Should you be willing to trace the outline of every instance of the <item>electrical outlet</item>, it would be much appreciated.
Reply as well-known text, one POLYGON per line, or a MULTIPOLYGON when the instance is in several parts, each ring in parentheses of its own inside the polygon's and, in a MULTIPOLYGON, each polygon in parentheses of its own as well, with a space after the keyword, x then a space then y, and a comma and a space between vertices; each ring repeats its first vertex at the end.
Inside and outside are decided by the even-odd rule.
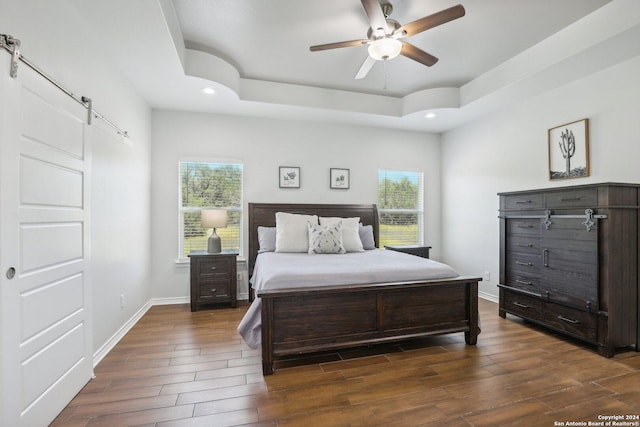
POLYGON ((124 294, 121 294, 120 297, 120 307, 123 308, 125 307, 125 298, 124 294))
POLYGON ((489 271, 485 271, 483 275, 483 281, 490 281, 490 273, 489 271))
POLYGON ((243 274, 242 272, 238 272, 237 275, 237 281, 238 283, 242 283, 243 279, 243 274))

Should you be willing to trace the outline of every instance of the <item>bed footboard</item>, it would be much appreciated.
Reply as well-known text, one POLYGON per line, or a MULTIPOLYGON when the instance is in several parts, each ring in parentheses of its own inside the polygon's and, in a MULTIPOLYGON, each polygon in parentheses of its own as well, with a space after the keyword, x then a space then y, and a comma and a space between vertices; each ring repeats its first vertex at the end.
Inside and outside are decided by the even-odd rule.
POLYGON ((262 359, 264 376, 274 373, 274 359, 278 356, 360 346, 431 335, 464 332, 466 344, 475 345, 479 331, 477 298, 479 277, 459 277, 458 278, 404 283, 370 284, 336 287, 306 288, 260 291, 258 295, 262 302, 262 359))

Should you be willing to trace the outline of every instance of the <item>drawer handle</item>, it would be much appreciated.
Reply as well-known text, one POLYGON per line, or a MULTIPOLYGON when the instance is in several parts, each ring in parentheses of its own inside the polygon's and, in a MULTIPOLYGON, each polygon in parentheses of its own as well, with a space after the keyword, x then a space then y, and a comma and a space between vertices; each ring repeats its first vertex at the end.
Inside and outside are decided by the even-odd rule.
POLYGON ((530 200, 516 200, 515 203, 518 204, 529 204, 533 202, 530 200))
POLYGON ((548 255, 549 251, 548 249, 544 249, 543 252, 543 263, 544 267, 549 267, 548 259, 548 255))
POLYGON ((517 225, 517 228, 528 229, 534 228, 533 225, 517 225))
POLYGON ((210 270, 215 270, 218 268, 214 266, 210 268, 212 269, 210 270))
POLYGON ((578 324, 581 323, 577 320, 570 319, 565 317, 561 315, 560 314, 557 318, 562 321, 573 324, 578 324))
POLYGON ((520 303, 516 301, 512 303, 514 304, 512 305, 514 305, 521 308, 526 308, 526 309, 530 308, 530 306, 520 303))
POLYGON ((528 244, 518 243, 517 246, 520 247, 533 247, 533 245, 532 244, 528 244))
POLYGON ((527 266, 532 266, 534 265, 530 262, 515 261, 517 262, 514 262, 518 265, 527 266))
POLYGON ((527 281, 525 281, 517 279, 516 282, 517 283, 525 285, 533 285, 533 282, 527 281))
POLYGON ((572 201, 577 201, 581 200, 581 197, 579 196, 575 196, 577 197, 565 197, 561 198, 562 203, 563 202, 572 201))

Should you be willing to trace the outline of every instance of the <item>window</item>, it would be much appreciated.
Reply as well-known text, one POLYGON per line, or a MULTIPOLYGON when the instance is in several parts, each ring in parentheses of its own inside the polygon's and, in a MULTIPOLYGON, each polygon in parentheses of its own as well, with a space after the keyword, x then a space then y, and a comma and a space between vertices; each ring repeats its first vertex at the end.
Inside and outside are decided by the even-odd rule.
POLYGON ((379 185, 378 208, 380 220, 380 247, 387 245, 400 245, 423 244, 423 219, 424 215, 423 200, 423 172, 379 170, 379 185))
POLYGON ((208 237, 212 230, 202 228, 200 221, 200 210, 210 208, 222 208, 228 211, 228 227, 215 230, 222 240, 222 250, 234 250, 240 252, 241 246, 242 192, 242 178, 243 168, 241 163, 180 161, 179 166, 180 191, 179 198, 179 258, 186 258, 191 251, 206 250, 208 237))

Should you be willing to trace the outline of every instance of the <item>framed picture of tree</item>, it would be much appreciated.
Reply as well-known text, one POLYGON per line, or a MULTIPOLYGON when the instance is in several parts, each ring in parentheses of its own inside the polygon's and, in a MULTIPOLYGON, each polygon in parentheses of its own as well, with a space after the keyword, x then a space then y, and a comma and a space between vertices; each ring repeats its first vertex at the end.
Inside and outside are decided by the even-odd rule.
POLYGON ((549 170, 549 179, 552 180, 585 177, 589 176, 589 136, 588 119, 583 119, 555 127, 548 130, 548 148, 549 170))

